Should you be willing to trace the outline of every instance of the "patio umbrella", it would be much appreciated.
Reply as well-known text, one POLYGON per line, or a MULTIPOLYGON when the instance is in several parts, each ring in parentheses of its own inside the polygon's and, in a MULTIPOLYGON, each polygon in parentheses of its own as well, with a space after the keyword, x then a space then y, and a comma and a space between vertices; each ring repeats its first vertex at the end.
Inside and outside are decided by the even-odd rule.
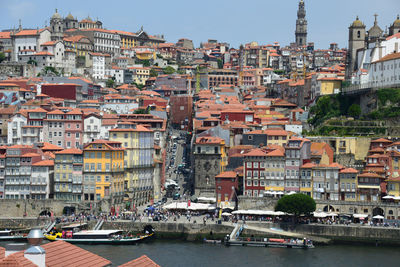
POLYGON ((393 196, 388 196, 390 195, 382 197, 384 199, 393 199, 393 196))
POLYGON ((375 215, 377 216, 373 216, 373 219, 384 219, 384 217, 380 215, 375 215))

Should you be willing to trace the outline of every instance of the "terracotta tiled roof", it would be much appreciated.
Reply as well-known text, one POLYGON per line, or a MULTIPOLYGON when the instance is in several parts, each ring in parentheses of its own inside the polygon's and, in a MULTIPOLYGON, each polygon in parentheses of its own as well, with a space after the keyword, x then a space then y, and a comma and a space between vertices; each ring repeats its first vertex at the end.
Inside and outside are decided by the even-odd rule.
POLYGON ((63 148, 53 144, 46 142, 44 142, 43 145, 44 146, 40 149, 45 150, 63 150, 63 148))
POLYGON ((363 177, 376 178, 384 178, 375 173, 367 172, 365 173, 363 173, 359 174, 359 177, 363 177))
POLYGON ((3 267, 36 267, 38 266, 26 258, 24 257, 22 253, 14 253, 5 258, 0 261, 0 266, 3 267))
POLYGON ((61 151, 55 152, 55 154, 82 154, 82 150, 77 149, 73 148, 69 149, 65 149, 61 151))
POLYGON ((283 152, 281 150, 277 149, 272 151, 268 153, 267 152, 267 156, 274 157, 283 157, 285 156, 283 152))
POLYGON ((265 156, 267 155, 263 150, 256 148, 245 154, 243 155, 246 156, 265 156))
POLYGON ((5 248, 4 247, 0 247, 0 260, 4 259, 5 255, 5 248))
POLYGON ((371 143, 391 143, 393 142, 389 140, 384 138, 380 138, 378 139, 372 140, 371 143))
POLYGON ((161 266, 157 264, 148 257, 145 255, 143 255, 143 256, 121 265, 118 267, 159 267, 161 266))
POLYGON ((31 165, 34 166, 54 166, 54 161, 52 160, 44 160, 37 162, 31 165))
POLYGON ((400 53, 394 53, 387 55, 376 61, 372 62, 373 63, 383 62, 386 61, 391 60, 400 59, 400 53))
POLYGON ((200 137, 196 139, 196 144, 221 144, 222 140, 223 141, 225 140, 219 137, 200 137))
POLYGON ((316 164, 312 163, 308 163, 304 164, 300 167, 303 168, 312 168, 318 166, 316 164))
POLYGON ((237 173, 234 171, 227 171, 223 172, 219 174, 216 176, 214 177, 217 178, 233 178, 237 176, 237 173))
POLYGON ((346 168, 341 170, 340 169, 340 173, 357 173, 359 172, 355 169, 351 168, 346 168))

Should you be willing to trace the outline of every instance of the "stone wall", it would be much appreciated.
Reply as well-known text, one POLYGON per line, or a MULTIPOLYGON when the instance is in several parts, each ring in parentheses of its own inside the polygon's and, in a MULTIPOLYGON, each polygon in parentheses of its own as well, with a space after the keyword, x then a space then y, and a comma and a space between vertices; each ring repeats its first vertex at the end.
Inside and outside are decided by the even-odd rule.
POLYGON ((393 244, 400 245, 400 229, 396 228, 373 227, 365 226, 356 226, 334 225, 297 225, 283 224, 279 226, 284 230, 302 234, 307 235, 318 236, 330 239, 334 242, 364 243, 368 243, 393 244))

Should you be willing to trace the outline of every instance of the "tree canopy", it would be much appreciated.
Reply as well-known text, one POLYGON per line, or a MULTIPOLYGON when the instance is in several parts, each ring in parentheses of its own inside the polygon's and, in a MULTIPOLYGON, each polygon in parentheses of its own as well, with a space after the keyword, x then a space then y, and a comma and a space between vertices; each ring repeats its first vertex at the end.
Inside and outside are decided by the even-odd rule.
POLYGON ((283 196, 277 203, 275 210, 293 214, 296 216, 303 214, 307 215, 315 211, 316 207, 316 203, 315 202, 310 196, 304 194, 296 193, 298 194, 287 195, 283 196))
POLYGON ((167 66, 167 67, 163 69, 164 74, 170 75, 171 74, 175 73, 176 70, 172 67, 171 66, 167 66))
POLYGON ((361 108, 360 106, 356 104, 352 104, 349 108, 348 110, 348 114, 351 116, 355 118, 358 118, 360 116, 361 112, 361 108))

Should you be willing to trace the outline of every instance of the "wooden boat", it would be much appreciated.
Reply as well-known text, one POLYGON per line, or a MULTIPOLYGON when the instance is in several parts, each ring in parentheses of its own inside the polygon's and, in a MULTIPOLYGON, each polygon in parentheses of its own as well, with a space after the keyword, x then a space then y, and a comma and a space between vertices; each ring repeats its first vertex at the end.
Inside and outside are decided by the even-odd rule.
POLYGON ((22 241, 26 240, 26 233, 25 235, 14 232, 16 231, 8 230, 2 230, 4 231, 0 231, 0 241, 16 241, 20 240, 22 241))
POLYGON ((133 244, 151 237, 155 234, 153 233, 152 227, 150 232, 148 227, 146 232, 138 236, 132 236, 124 235, 122 230, 91 230, 81 231, 74 233, 72 231, 64 232, 64 238, 61 232, 45 234, 44 236, 49 240, 52 241, 62 240, 70 243, 79 244, 109 244, 116 245, 133 244))

